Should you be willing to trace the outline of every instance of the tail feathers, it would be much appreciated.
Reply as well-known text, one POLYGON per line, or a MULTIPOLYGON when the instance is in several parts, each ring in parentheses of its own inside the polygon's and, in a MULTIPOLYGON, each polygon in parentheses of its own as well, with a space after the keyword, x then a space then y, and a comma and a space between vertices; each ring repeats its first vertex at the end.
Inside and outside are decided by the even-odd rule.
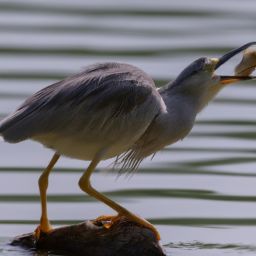
POLYGON ((24 129, 25 128, 21 127, 20 122, 22 118, 19 112, 19 110, 12 115, 7 117, 0 122, 0 140, 3 140, 11 143, 15 143, 23 140, 26 139, 22 134, 24 133, 24 129))
POLYGON ((2 134, 1 130, 1 126, 2 122, 0 120, 0 142, 3 142, 4 140, 3 134, 2 134))
POLYGON ((38 134, 49 129, 48 126, 52 122, 46 122, 44 118, 42 118, 46 115, 36 113, 33 108, 28 109, 24 107, 19 109, 11 115, 7 117, 3 120, 0 123, 0 133, 4 140, 10 143, 17 143, 25 140, 32 137, 36 134, 38 134))

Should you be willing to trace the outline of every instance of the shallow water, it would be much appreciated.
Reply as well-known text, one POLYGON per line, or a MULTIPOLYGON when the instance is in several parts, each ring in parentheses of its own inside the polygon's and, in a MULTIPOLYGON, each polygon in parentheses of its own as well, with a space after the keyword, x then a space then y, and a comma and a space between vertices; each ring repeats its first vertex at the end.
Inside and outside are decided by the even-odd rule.
MULTIPOLYGON (((158 86, 172 79, 188 64, 196 58, 203 56, 219 56, 226 51, 250 41, 255 41, 255 18, 256 2, 251 0, 239 1, 233 0, 209 1, 197 0, 190 3, 186 1, 149 0, 103 1, 62 0, 60 6, 57 0, 38 2, 30 0, 0 0, 0 119, 15 109, 23 100, 34 92, 94 62, 111 61, 126 62, 138 66, 154 77, 158 86)), ((198 117, 197 122, 189 137, 178 143, 159 152, 152 161, 146 158, 137 174, 130 178, 121 177, 116 180, 117 174, 105 171, 112 160, 102 163, 93 178, 95 186, 134 212, 152 221, 158 228, 162 236, 162 242, 168 255, 180 256, 221 255, 255 255, 256 249, 256 174, 255 170, 256 130, 256 92, 255 81, 227 87, 198 117)), ((15 145, 0 142, 0 255, 31 255, 35 253, 12 247, 7 244, 13 236, 32 231, 38 223, 40 211, 37 183, 37 178, 51 156, 52 152, 33 142, 25 142, 15 145)), ((101 215, 114 213, 108 208, 85 195, 78 189, 77 181, 88 164, 77 160, 62 158, 51 176, 49 191, 49 215, 55 225, 75 223, 101 215)), ((234 66, 238 59, 234 58, 220 71, 225 74, 231 74, 234 66)))

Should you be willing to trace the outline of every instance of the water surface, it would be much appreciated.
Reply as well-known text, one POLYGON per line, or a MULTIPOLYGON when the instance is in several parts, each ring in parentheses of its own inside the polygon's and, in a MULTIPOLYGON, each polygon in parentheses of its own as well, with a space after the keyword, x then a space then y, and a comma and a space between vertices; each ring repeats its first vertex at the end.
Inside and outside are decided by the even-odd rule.
MULTIPOLYGON (((37 2, 30 0, 1 0, 0 5, 0 119, 15 109, 27 97, 38 90, 92 63, 106 61, 116 61, 129 63, 138 66, 150 74, 159 86, 174 78, 184 67, 196 58, 203 56, 218 57, 226 51, 250 41, 255 41, 255 18, 256 2, 251 0, 239 1, 233 0, 209 1, 197 0, 190 3, 184 0, 178 1, 151 1, 145 0, 139 1, 95 0, 97 1, 65 0, 60 3, 56 0, 37 2)), ((188 138, 159 152, 152 161, 146 159, 136 175, 128 179, 106 171, 112 160, 101 163, 93 178, 93 182, 96 187, 134 212, 152 221, 158 228, 162 236, 162 242, 168 255, 184 256, 255 255, 256 249, 256 185, 255 159, 256 145, 256 90, 254 81, 228 87, 199 115, 196 125, 188 138)), ((41 171, 53 153, 34 142, 25 142, 15 145, 0 142, 0 255, 31 255, 35 253, 12 247, 7 244, 13 236, 35 230, 40 214, 40 210, 37 181, 41 171)), ((49 215, 55 226, 79 222, 104 214, 113 214, 112 210, 82 193, 77 186, 77 182, 88 163, 72 159, 61 158, 50 178, 49 197, 49 215)), ((234 58, 220 71, 225 74, 232 74, 232 70, 238 59, 234 58)))

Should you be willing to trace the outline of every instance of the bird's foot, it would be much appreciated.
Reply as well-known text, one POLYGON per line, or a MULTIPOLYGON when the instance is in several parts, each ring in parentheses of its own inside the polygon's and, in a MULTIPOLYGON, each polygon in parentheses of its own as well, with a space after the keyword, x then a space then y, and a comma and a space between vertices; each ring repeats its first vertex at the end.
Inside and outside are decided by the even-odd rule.
POLYGON ((157 240, 159 241, 161 238, 160 234, 154 225, 153 225, 145 219, 138 216, 132 213, 127 211, 128 212, 120 213, 120 215, 125 216, 132 221, 152 231, 154 234, 157 240))
POLYGON ((52 231, 53 229, 50 223, 48 221, 45 223, 41 223, 43 224, 38 225, 34 232, 35 237, 37 241, 39 240, 42 235, 48 233, 52 231))
POLYGON ((129 213, 114 215, 116 216, 104 216, 106 215, 101 216, 94 220, 95 225, 100 224, 104 226, 104 227, 108 229, 111 228, 112 225, 123 217, 125 217, 133 222, 134 222, 152 231, 157 239, 158 240, 162 239, 161 238, 159 233, 155 226, 151 224, 151 223, 144 219, 135 215, 135 214, 129 212, 129 213))
POLYGON ((108 229, 111 228, 112 225, 120 219, 120 216, 118 215, 104 215, 100 216, 92 222, 97 225, 98 224, 104 225, 103 226, 108 229))

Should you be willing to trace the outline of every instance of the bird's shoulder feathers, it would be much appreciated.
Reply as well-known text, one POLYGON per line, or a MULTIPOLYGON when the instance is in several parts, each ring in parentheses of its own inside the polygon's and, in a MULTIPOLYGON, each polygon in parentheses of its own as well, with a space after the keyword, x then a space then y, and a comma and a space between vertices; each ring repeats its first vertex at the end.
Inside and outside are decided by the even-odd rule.
POLYGON ((88 66, 84 71, 66 78, 39 91, 25 101, 15 112, 0 123, 0 132, 6 141, 13 142, 17 142, 40 134, 54 131, 64 129, 71 123, 78 124, 84 122, 99 121, 104 114, 106 119, 126 115, 139 109, 147 107, 153 119, 154 115, 159 111, 161 98, 156 89, 153 80, 144 72, 138 68, 131 65, 119 63, 104 63, 88 66))

